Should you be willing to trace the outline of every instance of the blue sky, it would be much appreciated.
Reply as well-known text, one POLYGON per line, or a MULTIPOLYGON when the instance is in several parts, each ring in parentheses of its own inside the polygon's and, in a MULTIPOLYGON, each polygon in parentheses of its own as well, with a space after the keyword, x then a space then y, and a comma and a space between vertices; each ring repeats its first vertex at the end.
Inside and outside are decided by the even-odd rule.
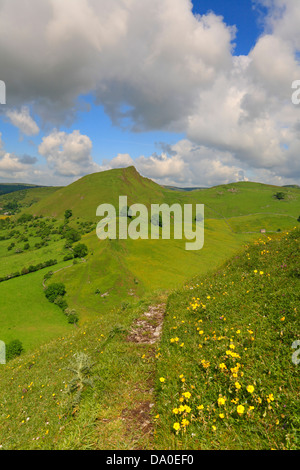
POLYGON ((78 3, 78 11, 67 12, 68 0, 60 7, 56 6, 56 24, 41 6, 25 13, 29 17, 27 27, 18 28, 17 21, 21 21, 22 0, 5 0, 0 6, 0 28, 2 8, 6 19, 6 51, 4 47, 0 79, 5 79, 7 90, 7 105, 0 108, 0 128, 2 143, 0 150, 0 182, 20 180, 45 183, 48 173, 51 184, 66 184, 88 172, 105 169, 134 162, 141 173, 159 182, 182 185, 209 185, 252 177, 262 181, 288 183, 298 172, 294 168, 283 176, 278 160, 292 160, 289 140, 293 137, 283 133, 271 150, 270 144, 280 129, 297 126, 298 115, 292 116, 288 110, 284 114, 288 122, 279 124, 280 111, 288 96, 281 96, 282 86, 289 94, 291 81, 298 78, 300 48, 293 34, 294 22, 300 8, 296 0, 273 0, 269 9, 265 7, 265 0, 194 0, 191 12, 189 0, 132 1, 133 8, 124 9, 124 0, 118 0, 113 4, 99 0, 97 7, 91 1, 92 15, 86 6, 90 1, 78 3), (286 56, 286 51, 291 52, 281 64, 286 76, 274 64, 275 77, 267 76, 266 64, 273 52, 278 59, 286 56), (258 125, 271 130, 263 142, 258 141, 261 158, 254 154, 254 141, 261 133, 258 125), (36 158, 36 164, 24 167, 18 163, 25 155, 36 158), (286 10, 279 15, 277 5, 286 4, 286 10), (117 120, 126 109, 131 117, 117 120), (277 107, 272 109, 266 109, 275 98, 277 107), (230 37, 232 25, 236 27, 235 39, 230 37), (209 12, 213 14, 208 23, 203 19, 209 12), (67 118, 74 107, 71 123, 67 118), (249 119, 250 126, 244 126, 244 119, 249 119), (267 118, 262 122, 262 107, 267 118), (274 155, 274 166, 270 160, 272 151, 274 155), (241 133, 241 144, 235 139, 241 133), (68 152, 76 148, 74 157, 68 152), (220 96, 221 102, 215 101, 215 96, 220 96), (217 122, 219 131, 213 130, 217 122), (222 97, 222 86, 226 88, 222 97))
POLYGON ((215 14, 223 16, 225 22, 230 25, 236 25, 237 31, 235 54, 238 55, 247 55, 255 44, 258 36, 263 33, 263 26, 261 23, 261 15, 266 14, 267 10, 261 5, 258 7, 250 0, 193 0, 193 12, 196 14, 205 14, 211 9, 215 14))

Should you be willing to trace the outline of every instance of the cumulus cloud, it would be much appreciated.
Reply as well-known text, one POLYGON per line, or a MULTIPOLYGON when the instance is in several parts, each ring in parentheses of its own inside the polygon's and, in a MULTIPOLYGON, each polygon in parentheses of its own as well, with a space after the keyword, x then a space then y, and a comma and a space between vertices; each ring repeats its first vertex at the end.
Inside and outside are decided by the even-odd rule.
POLYGON ((30 115, 29 107, 23 106, 20 111, 16 110, 8 110, 5 115, 10 119, 11 123, 19 129, 21 133, 27 136, 32 136, 38 134, 40 130, 37 124, 30 115))
POLYGON ((191 0, 116 0, 112 3, 105 0, 43 0, 31 0, 29 4, 20 0, 2 0, 0 4, 0 40, 1 72, 8 88, 8 99, 13 104, 31 103, 43 118, 55 122, 72 117, 79 95, 92 92, 115 122, 130 121, 135 129, 158 129, 179 121, 193 109, 195 93, 210 85, 216 76, 231 67, 231 41, 234 37, 235 29, 224 24, 221 17, 212 14, 196 17, 192 14, 191 0))
POLYGON ((29 165, 33 165, 39 160, 35 157, 33 157, 29 155, 24 154, 23 156, 19 157, 19 161, 24 164, 29 165))
MULTIPOLYGON (((1 78, 7 83, 7 100, 12 109, 22 109, 10 112, 10 120, 26 135, 34 135, 38 129, 24 104, 30 105, 43 121, 58 128, 61 123, 71 122, 78 110, 78 97, 91 92, 96 103, 102 106, 115 124, 139 132, 157 129, 184 133, 187 137, 175 146, 162 148, 161 154, 140 157, 134 161, 138 169, 162 182, 192 183, 196 185, 209 184, 253 176, 264 177, 270 180, 300 181, 300 137, 299 133, 300 109, 291 103, 291 83, 300 77, 300 11, 299 0, 256 0, 254 4, 263 6, 269 10, 264 18, 265 30, 247 56, 233 56, 234 26, 225 24, 223 18, 212 13, 200 16, 193 15, 190 0, 81 0, 33 0, 26 2, 19 0, 0 0, 0 38, 1 78)), ((55 175, 72 178, 105 167, 127 166, 132 163, 130 155, 120 155, 100 167, 92 161, 90 139, 78 131, 68 134, 56 130, 45 137, 38 149, 55 175)))
POLYGON ((0 180, 7 182, 19 182, 58 186, 68 185, 79 178, 89 173, 100 171, 105 169, 94 163, 91 155, 92 143, 88 137, 83 135, 76 131, 70 134, 54 130, 53 132, 45 137, 39 147, 40 155, 46 159, 43 163, 36 157, 26 154, 19 156, 6 151, 0 132, 0 180))
MULTIPOLYGON (((20 181, 28 176, 27 172, 28 170, 28 162, 24 161, 14 154, 10 153, 5 150, 4 145, 2 138, 2 134, 0 132, 0 178, 7 180, 14 180, 19 179, 20 181)), ((26 156, 27 160, 30 156, 26 156)))
POLYGON ((94 162, 91 155, 92 143, 89 137, 81 134, 77 129, 70 134, 69 134, 55 130, 44 138, 38 148, 40 155, 46 158, 49 168, 53 170, 57 175, 64 176, 81 176, 88 173, 99 171, 100 167, 96 164, 94 162))

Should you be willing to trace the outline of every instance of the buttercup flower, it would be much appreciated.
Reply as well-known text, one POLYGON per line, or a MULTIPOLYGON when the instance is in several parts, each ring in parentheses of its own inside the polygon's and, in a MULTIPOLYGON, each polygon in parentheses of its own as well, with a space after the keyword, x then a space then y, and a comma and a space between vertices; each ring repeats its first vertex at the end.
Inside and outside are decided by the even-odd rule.
POLYGON ((226 399, 225 397, 219 397, 218 400, 218 404, 219 406, 224 405, 225 405, 226 399))

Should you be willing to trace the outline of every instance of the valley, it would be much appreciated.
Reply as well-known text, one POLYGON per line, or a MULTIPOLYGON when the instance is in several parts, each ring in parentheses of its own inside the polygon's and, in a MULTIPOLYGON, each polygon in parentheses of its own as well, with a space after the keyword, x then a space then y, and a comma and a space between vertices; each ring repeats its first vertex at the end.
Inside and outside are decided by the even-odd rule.
MULTIPOLYGON (((200 346, 195 344, 189 305, 196 305, 195 311, 201 310, 200 299, 211 295, 215 289, 229 291, 229 281, 222 287, 224 270, 230 259, 241 258, 253 246, 263 244, 261 251, 285 238, 289 232, 297 233, 300 203, 300 190, 296 188, 281 188, 255 183, 235 183, 211 188, 186 191, 162 187, 140 175, 133 167, 89 175, 64 188, 30 188, 0 196, 0 207, 9 204, 16 208, 15 214, 0 218, 0 233, 0 339, 8 344, 18 339, 23 347, 22 353, 2 366, 5 378, 0 392, 3 429, 14 420, 5 445, 9 448, 45 447, 116 448, 122 444, 127 432, 129 449, 137 438, 140 446, 175 446, 176 436, 183 434, 165 431, 173 426, 170 413, 161 428, 153 434, 157 415, 163 416, 167 400, 173 401, 179 393, 158 380, 169 375, 175 362, 177 371, 194 370, 189 361, 195 356, 180 356, 187 343, 194 353, 200 346), (96 234, 97 221, 96 210, 100 203, 114 204, 117 208, 119 195, 127 195, 129 204, 141 203, 150 208, 151 204, 204 204, 204 248, 198 251, 185 251, 185 240, 130 240, 99 240, 96 234), (76 351, 88 352, 96 361, 101 380, 94 391, 88 391, 83 405, 75 409, 76 419, 86 419, 85 406, 90 409, 97 393, 97 404, 92 414, 97 423, 105 423, 105 431, 94 430, 93 439, 98 439, 97 444, 92 444, 83 429, 78 442, 74 442, 73 421, 69 421, 68 398, 63 395, 55 402, 62 385, 63 369, 76 351), (149 310, 166 304, 166 318, 162 326, 162 343, 125 341, 133 324, 149 310), (17 437, 14 427, 32 406, 37 407, 33 414, 49 413, 56 424, 43 443, 34 435, 29 445, 29 436, 17 437), (169 349, 169 332, 180 324, 171 322, 173 316, 190 325, 179 350, 169 349), (147 409, 144 424, 151 430, 139 439, 134 431, 135 408, 147 409), (65 292, 52 303, 46 298, 47 287, 54 284, 64 285, 65 292), (60 419, 66 420, 68 432, 58 444, 60 419), (43 404, 44 386, 48 387, 47 403, 43 404), (147 407, 152 403, 156 412, 153 416, 147 407), (284 198, 279 200, 275 194, 283 190, 284 198), (50 367, 56 379, 51 379, 47 371, 50 367), (109 395, 112 401, 100 407, 109 395), (115 428, 120 428, 113 440, 112 435, 115 428), (19 385, 27 392, 19 395, 19 385), (33 400, 25 404, 33 390, 33 400), (120 395, 118 386, 121 380, 123 389, 120 395), (54 399, 50 405, 50 390, 54 399), (154 444, 156 434, 159 443, 154 444), (126 364, 132 365, 127 371, 126 364)), ((233 305, 219 304, 211 315, 205 310, 203 320, 212 321, 221 312, 231 319, 232 325, 246 325, 252 313, 244 306, 238 307, 245 295, 240 287, 233 295, 233 305), (238 315, 240 307, 245 314, 244 319, 238 315)), ((287 309, 298 313, 297 274, 291 286, 294 305, 287 309)), ((259 269, 249 254, 241 271, 259 269)), ((298 319, 293 317, 293 334, 297 337, 298 319)), ((271 299, 277 290, 276 283, 269 288, 271 299)), ((204 443, 197 440, 189 443, 192 449, 204 443)), ((35 430, 41 427, 40 417, 36 416, 35 430)), ((237 271, 231 281, 239 286, 237 271)), ((287 365, 286 370, 294 381, 292 368, 287 365)), ((260 295, 253 309, 259 309, 260 295)), ((196 371, 190 383, 195 387, 196 371)), ((294 269, 299 260, 293 257, 294 269)), ((179 379, 174 374, 173 385, 179 379)), ((274 440, 282 442, 282 436, 274 440)))

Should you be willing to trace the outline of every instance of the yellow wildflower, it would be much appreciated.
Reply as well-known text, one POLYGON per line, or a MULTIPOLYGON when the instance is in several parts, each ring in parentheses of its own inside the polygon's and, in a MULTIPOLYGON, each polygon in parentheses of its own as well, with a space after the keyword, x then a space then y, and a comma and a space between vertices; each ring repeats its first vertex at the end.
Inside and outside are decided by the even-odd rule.
POLYGON ((219 397, 218 400, 218 405, 220 406, 225 404, 226 400, 226 398, 224 397, 219 397))
POLYGON ((180 425, 177 421, 176 423, 174 423, 173 427, 176 431, 180 430, 180 425))

